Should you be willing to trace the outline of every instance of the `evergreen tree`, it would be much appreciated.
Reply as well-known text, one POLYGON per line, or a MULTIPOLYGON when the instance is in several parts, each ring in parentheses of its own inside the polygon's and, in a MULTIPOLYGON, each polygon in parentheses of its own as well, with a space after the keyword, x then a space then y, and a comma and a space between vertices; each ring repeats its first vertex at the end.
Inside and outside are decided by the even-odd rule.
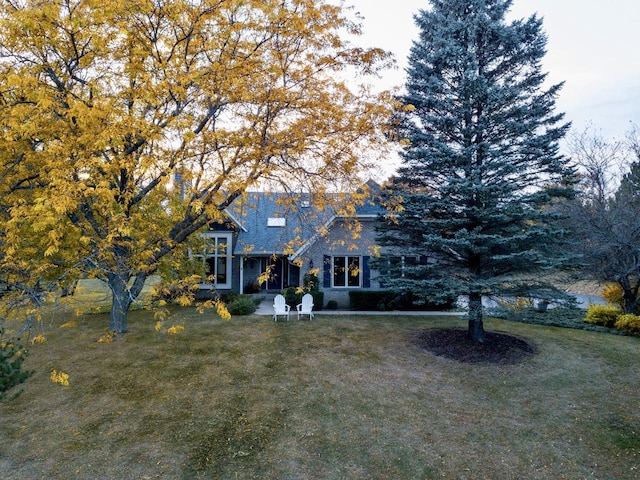
POLYGON ((615 201, 617 202, 632 203, 636 205, 640 204, 640 158, 639 160, 631 163, 629 167, 629 171, 623 175, 619 188, 615 195, 615 201))
POLYGON ((404 264, 402 277, 388 269, 387 282, 392 288, 440 296, 452 293, 469 296, 469 333, 475 342, 484 342, 482 297, 489 295, 533 295, 550 298, 559 293, 540 279, 540 272, 556 269, 565 259, 556 247, 564 238, 564 232, 555 226, 553 210, 546 208, 556 197, 572 194, 573 171, 568 160, 559 153, 558 141, 565 135, 570 125, 562 122, 564 115, 554 113, 556 98, 563 84, 543 88, 546 75, 541 69, 541 61, 545 53, 546 37, 542 30, 542 20, 536 16, 508 23, 505 17, 512 3, 508 0, 430 0, 431 9, 421 11, 414 17, 420 32, 410 51, 406 94, 400 98, 404 107, 398 117, 399 135, 404 140, 403 164, 391 188, 392 215, 380 227, 381 246, 424 260, 413 266, 404 264))
MULTIPOLYGON (((13 340, 6 338, 4 328, 0 326, 0 401, 7 397, 7 392, 23 382, 34 373, 31 371, 23 370, 23 362, 28 352, 13 340)), ((15 398, 22 392, 19 391, 9 398, 15 398)))

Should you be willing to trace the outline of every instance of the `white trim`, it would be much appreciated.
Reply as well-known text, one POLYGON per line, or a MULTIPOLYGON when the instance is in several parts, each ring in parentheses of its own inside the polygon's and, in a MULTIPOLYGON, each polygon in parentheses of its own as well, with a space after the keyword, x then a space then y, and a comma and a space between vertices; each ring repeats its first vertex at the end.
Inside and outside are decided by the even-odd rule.
MULTIPOLYGON (((200 285, 201 289, 232 289, 232 275, 233 271, 232 267, 233 259, 233 232, 227 232, 209 231, 202 234, 205 239, 226 239, 226 252, 224 256, 227 260, 225 273, 227 282, 218 284, 216 280, 212 283, 205 283, 200 285)), ((210 255, 205 251, 201 256, 205 263, 209 258, 216 258, 216 254, 210 255)))
POLYGON ((236 217, 231 213, 230 213, 228 209, 226 209, 225 208, 224 213, 229 216, 232 221, 244 232, 248 232, 248 231, 240 221, 238 221, 236 217))
MULTIPOLYGON (((354 219, 358 220, 363 219, 363 220, 374 219, 378 218, 378 214, 363 214, 354 216, 350 215, 334 215, 321 226, 323 227, 321 230, 327 231, 333 222, 339 219, 354 219)), ((323 234, 316 233, 309 238, 302 246, 291 255, 289 255, 289 260, 294 260, 299 257, 303 255, 323 234)))
MULTIPOLYGON (((289 256, 289 259, 292 260, 304 254, 322 235, 318 233, 314 233, 298 250, 296 250, 293 254, 289 256)), ((334 215, 326 222, 322 225, 323 229, 328 229, 331 224, 339 217, 334 215)))
POLYGON ((239 281, 240 285, 239 286, 239 290, 240 294, 244 294, 244 261, 245 257, 241 255, 240 259, 240 263, 239 268, 240 269, 239 276, 239 281))
POLYGON ((335 254, 330 256, 331 260, 331 267, 330 271, 331 277, 331 288, 340 289, 345 289, 362 288, 363 284, 363 276, 364 260, 363 255, 335 254), (346 271, 345 272, 345 285, 335 285, 335 258, 344 258, 346 271), (349 285, 349 278, 348 267, 347 262, 349 257, 354 258, 358 258, 358 285, 349 285))

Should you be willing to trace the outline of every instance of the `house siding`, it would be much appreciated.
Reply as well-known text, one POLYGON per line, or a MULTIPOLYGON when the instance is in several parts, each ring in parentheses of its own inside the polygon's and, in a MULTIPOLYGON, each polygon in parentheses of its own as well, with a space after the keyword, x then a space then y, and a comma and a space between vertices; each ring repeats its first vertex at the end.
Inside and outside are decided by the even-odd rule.
MULTIPOLYGON (((376 226, 378 215, 384 212, 374 195, 370 201, 356 207, 355 218, 332 217, 332 211, 317 211, 309 208, 308 196, 300 196, 297 207, 288 210, 281 200, 286 193, 268 193, 254 192, 248 194, 244 202, 228 210, 229 217, 226 222, 210 226, 210 231, 233 231, 233 250, 231 280, 231 291, 241 293, 255 293, 254 284, 265 268, 265 263, 273 261, 282 266, 270 280, 260 285, 262 291, 276 292, 282 287, 302 285, 305 275, 313 268, 317 273, 325 304, 330 301, 335 301, 339 308, 348 308, 350 304, 349 291, 380 288, 378 271, 370 269, 369 260, 375 255, 376 235, 376 226), (342 265, 344 276, 341 283, 347 286, 334 286, 335 278, 333 269, 335 257, 345 257, 342 265), (359 286, 349 286, 353 279, 345 268, 353 259, 347 257, 358 257, 359 286), (292 247, 299 248, 294 255, 289 254, 292 247), (318 231, 323 231, 323 235, 318 236, 318 231)), ((371 191, 375 192, 377 186, 369 184, 371 191)), ((220 288, 219 293, 229 292, 220 288)))
POLYGON ((324 297, 325 304, 332 300, 336 302, 339 308, 348 308, 350 303, 349 292, 353 290, 372 289, 380 289, 377 279, 377 271, 370 269, 368 262, 374 251, 376 234, 375 229, 376 219, 367 217, 356 220, 336 219, 331 226, 327 235, 316 241, 304 254, 302 273, 308 273, 310 261, 317 270, 324 297), (359 287, 333 287, 332 282, 332 259, 337 256, 357 256, 361 258, 360 270, 361 282, 359 287), (354 228, 354 222, 359 222, 359 228, 354 228))

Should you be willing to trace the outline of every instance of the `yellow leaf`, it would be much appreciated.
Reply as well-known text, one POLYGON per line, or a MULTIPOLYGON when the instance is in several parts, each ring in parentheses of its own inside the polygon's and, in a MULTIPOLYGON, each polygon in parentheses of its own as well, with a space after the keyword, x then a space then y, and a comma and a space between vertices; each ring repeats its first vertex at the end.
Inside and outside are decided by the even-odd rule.
POLYGON ((223 301, 219 300, 216 300, 215 303, 216 310, 218 315, 224 320, 229 320, 231 319, 231 315, 223 301))
POLYGON ((32 345, 39 344, 44 344, 46 343, 46 339, 43 334, 39 334, 32 338, 30 342, 32 345))
POLYGON ((110 331, 101 336, 98 340, 98 343, 109 344, 113 343, 114 336, 114 332, 110 331))
POLYGON ((54 369, 54 370, 51 371, 50 378, 52 382, 65 386, 69 386, 69 375, 66 373, 54 369))
POLYGON ((185 329, 186 328, 182 325, 173 325, 167 329, 167 333, 175 335, 176 334, 183 332, 185 329))

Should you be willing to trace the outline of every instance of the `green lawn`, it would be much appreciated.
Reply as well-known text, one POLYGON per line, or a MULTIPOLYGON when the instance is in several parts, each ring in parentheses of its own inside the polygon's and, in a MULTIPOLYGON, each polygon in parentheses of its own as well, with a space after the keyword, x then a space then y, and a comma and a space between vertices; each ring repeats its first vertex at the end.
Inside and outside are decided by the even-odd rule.
POLYGON ((36 370, 17 400, 0 404, 0 478, 7 479, 464 479, 640 479, 640 339, 608 334, 490 320, 486 329, 516 334, 535 342, 541 353, 517 366, 463 365, 424 352, 412 342, 416 332, 433 327, 465 325, 463 319, 438 317, 316 315, 316 321, 273 322, 270 317, 237 317, 226 323, 210 312, 200 316, 194 309, 178 309, 173 320, 186 326, 184 332, 174 335, 156 331, 151 313, 140 311, 130 313, 130 332, 111 343, 98 343, 108 321, 104 315, 90 315, 76 319, 76 327, 58 328, 69 319, 59 316, 45 322, 48 343, 32 346, 25 365, 36 370), (69 387, 49 380, 52 368, 69 373, 69 387))

